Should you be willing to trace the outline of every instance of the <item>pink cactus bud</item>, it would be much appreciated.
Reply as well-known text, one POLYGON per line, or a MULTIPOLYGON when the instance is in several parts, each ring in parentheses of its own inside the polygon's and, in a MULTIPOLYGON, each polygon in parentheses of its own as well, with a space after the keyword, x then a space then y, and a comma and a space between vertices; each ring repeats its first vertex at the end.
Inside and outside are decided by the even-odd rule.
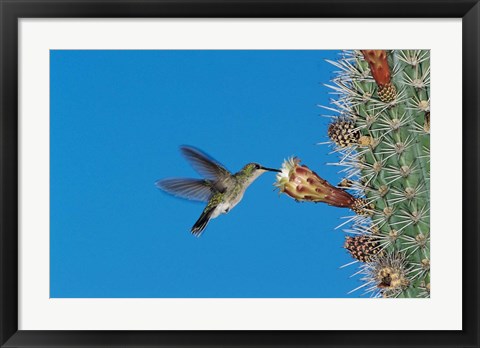
POLYGON ((285 193, 296 200, 300 201, 323 202, 333 206, 352 208, 356 200, 354 197, 347 192, 330 184, 304 165, 300 165, 300 160, 296 157, 285 160, 282 166, 282 172, 277 174, 275 186, 279 188, 281 192, 285 193))

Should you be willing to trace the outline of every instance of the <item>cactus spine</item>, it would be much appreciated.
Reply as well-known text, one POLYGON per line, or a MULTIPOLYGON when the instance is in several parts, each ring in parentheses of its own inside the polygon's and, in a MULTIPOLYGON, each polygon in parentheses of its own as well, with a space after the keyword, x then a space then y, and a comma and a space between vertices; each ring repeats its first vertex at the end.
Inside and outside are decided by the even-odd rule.
POLYGON ((372 214, 357 214, 345 231, 349 234, 345 244, 347 251, 361 264, 359 273, 363 281, 359 288, 374 296, 393 297, 430 297, 430 221, 429 216, 430 178, 430 52, 425 50, 364 50, 360 51, 344 51, 340 60, 331 63, 339 68, 331 84, 326 85, 332 89, 335 96, 328 110, 337 110, 327 133, 340 159, 338 163, 345 178, 339 186, 364 200, 372 214))

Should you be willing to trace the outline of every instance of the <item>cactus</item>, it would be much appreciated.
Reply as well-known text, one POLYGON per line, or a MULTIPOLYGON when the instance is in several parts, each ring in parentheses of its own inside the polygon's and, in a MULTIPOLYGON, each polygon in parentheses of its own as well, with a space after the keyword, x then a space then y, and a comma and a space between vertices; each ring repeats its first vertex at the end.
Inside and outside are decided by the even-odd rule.
POLYGON ((344 247, 361 263, 360 273, 364 282, 361 287, 375 296, 392 297, 430 297, 430 231, 429 210, 430 188, 429 180, 430 118, 430 53, 425 50, 363 50, 344 52, 340 60, 331 63, 340 69, 329 86, 337 96, 332 103, 337 112, 329 128, 329 138, 340 158, 337 165, 342 166, 345 180, 349 182, 347 189, 374 205, 372 216, 355 219, 347 232, 354 232, 356 236, 348 236, 344 247))
POLYGON ((325 108, 335 113, 328 128, 329 143, 334 149, 333 153, 339 156, 338 165, 344 178, 334 191, 313 172, 319 179, 312 180, 310 176, 300 180, 292 172, 299 161, 291 161, 277 177, 277 187, 297 200, 323 202, 336 206, 350 208, 356 213, 344 230, 347 234, 344 247, 361 267, 356 273, 360 275, 363 284, 351 291, 362 289, 373 297, 430 297, 430 226, 429 212, 430 190, 429 176, 430 122, 430 53, 426 50, 363 50, 358 51, 344 51, 339 61, 330 61, 338 70, 330 84, 326 84, 335 96, 325 108), (340 205, 335 198, 332 203, 331 194, 319 194, 326 192, 335 192, 334 197, 343 197, 340 205), (302 185, 295 190, 295 183, 302 185), (339 191, 349 194, 351 198, 339 191))

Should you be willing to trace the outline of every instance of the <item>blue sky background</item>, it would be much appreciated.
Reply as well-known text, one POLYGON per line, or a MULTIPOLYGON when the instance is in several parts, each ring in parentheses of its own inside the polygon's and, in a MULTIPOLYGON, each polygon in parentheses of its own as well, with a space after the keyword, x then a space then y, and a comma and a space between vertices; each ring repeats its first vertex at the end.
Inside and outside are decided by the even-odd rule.
POLYGON ((358 293, 347 295, 348 291, 359 285, 358 280, 349 278, 355 271, 354 267, 338 268, 352 260, 343 249, 344 233, 335 228, 350 211, 321 204, 297 203, 288 197, 273 191, 274 173, 266 173, 249 188, 242 202, 229 213, 211 221, 201 238, 194 238, 189 231, 203 209, 203 204, 174 198, 158 190, 153 183, 158 179, 168 177, 199 177, 180 154, 178 147, 183 144, 193 145, 207 152, 232 171, 238 171, 245 163, 254 161, 270 167, 280 167, 284 158, 294 155, 335 185, 341 178, 336 168, 325 164, 336 160, 327 147, 314 144, 326 140, 328 120, 318 115, 323 111, 316 104, 328 104, 328 90, 321 84, 329 82, 334 68, 323 59, 335 59, 338 51, 51 51, 51 274, 51 298, 182 297, 283 297, 287 298, 358 297, 358 293))

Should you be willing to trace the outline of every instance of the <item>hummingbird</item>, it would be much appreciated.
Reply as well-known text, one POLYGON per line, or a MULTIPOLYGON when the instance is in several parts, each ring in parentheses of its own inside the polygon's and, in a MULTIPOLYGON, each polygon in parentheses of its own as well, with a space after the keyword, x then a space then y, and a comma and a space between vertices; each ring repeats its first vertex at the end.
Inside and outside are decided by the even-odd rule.
POLYGON ((155 185, 160 189, 170 194, 181 198, 198 201, 208 202, 202 213, 191 229, 191 233, 198 238, 206 227, 210 220, 227 213, 231 210, 241 201, 246 190, 259 176, 268 171, 275 172, 280 172, 280 170, 264 167, 257 163, 248 163, 241 170, 234 174, 229 171, 220 163, 202 151, 192 146, 181 146, 180 149, 183 155, 197 172, 204 177, 204 179, 182 178, 169 178, 156 181, 155 185))

